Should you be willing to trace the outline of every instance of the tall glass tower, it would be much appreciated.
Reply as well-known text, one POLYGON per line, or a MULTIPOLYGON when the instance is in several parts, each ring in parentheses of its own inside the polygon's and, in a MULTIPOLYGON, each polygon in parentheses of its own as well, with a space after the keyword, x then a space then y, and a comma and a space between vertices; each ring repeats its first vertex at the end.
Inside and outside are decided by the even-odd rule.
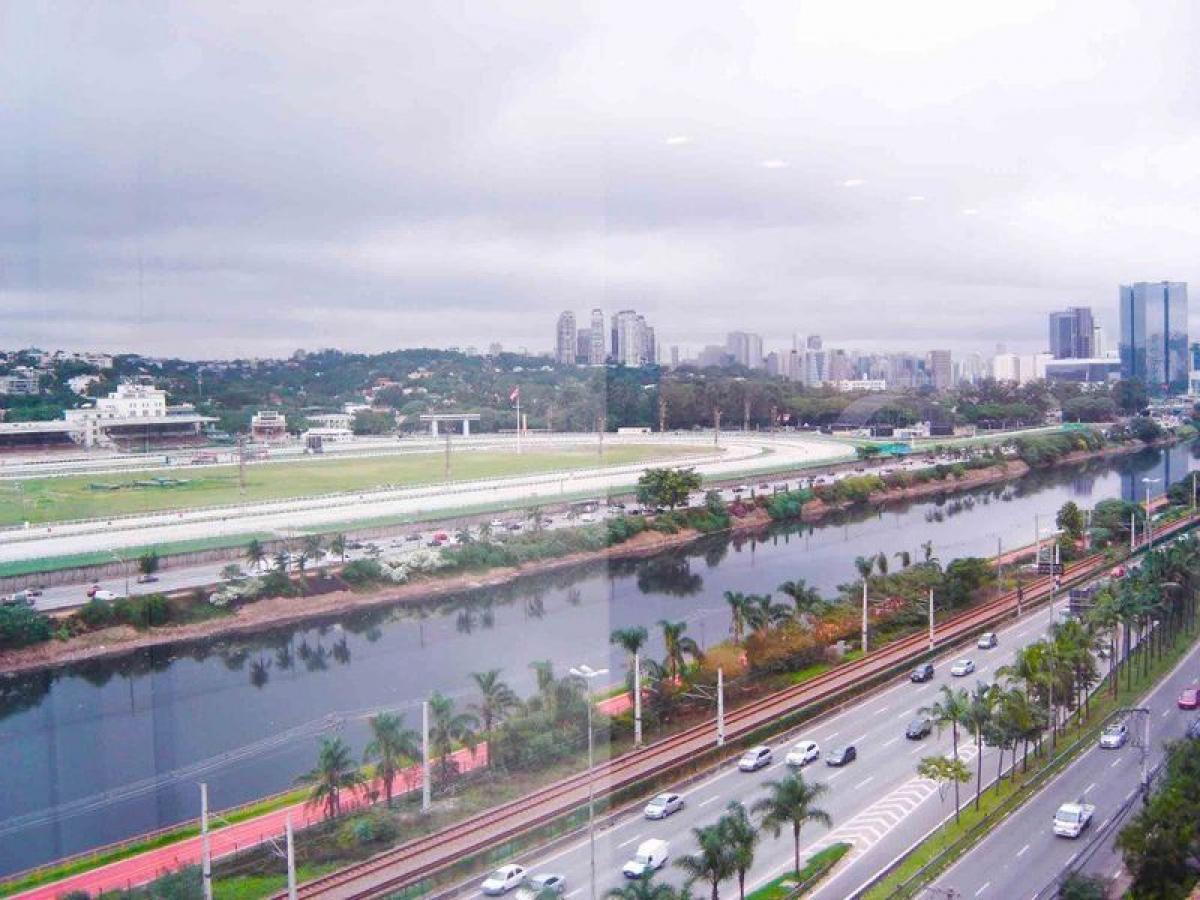
POLYGON ((1188 386, 1188 311, 1186 282, 1142 282, 1119 286, 1120 350, 1122 378, 1141 380, 1150 392, 1155 394, 1184 393, 1188 386))

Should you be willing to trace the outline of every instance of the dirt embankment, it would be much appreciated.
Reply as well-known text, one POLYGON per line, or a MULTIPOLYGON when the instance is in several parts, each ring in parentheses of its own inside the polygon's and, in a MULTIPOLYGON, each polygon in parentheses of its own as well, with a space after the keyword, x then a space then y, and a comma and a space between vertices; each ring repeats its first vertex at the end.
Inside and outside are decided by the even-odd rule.
MULTIPOLYGON (((419 603, 469 590, 505 585, 527 576, 564 570, 584 564, 616 559, 642 558, 692 543, 704 535, 689 529, 670 536, 647 530, 619 546, 482 572, 420 578, 403 585, 381 587, 372 591, 341 590, 305 597, 283 597, 260 600, 237 609, 229 616, 193 624, 165 626, 142 632, 127 626, 114 626, 68 639, 0 652, 0 673, 18 673, 59 666, 138 650, 231 635, 243 635, 364 610, 405 603, 419 603)), ((913 501, 1012 480, 1027 474, 1031 467, 1017 459, 985 469, 970 470, 961 477, 928 482, 872 494, 868 503, 875 505, 913 501)), ((757 507, 744 516, 734 519, 728 532, 739 536, 764 530, 773 521, 765 510, 757 507)), ((1133 452, 1143 448, 1138 444, 1070 454, 1057 462, 1061 465, 1133 452)), ((851 503, 828 504, 815 499, 804 505, 801 520, 814 523, 827 515, 853 507, 851 503)))

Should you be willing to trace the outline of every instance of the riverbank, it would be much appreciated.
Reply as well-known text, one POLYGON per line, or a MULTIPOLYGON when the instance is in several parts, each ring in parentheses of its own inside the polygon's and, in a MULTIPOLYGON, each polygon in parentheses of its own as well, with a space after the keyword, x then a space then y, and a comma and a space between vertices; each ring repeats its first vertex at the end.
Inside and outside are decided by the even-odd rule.
MULTIPOLYGON (((422 603, 469 591, 506 586, 522 579, 608 561, 644 558, 689 545, 707 535, 690 527, 670 534, 647 529, 614 546, 477 572, 416 576, 407 584, 356 590, 345 586, 319 594, 263 599, 237 607, 227 614, 197 622, 159 626, 143 631, 124 624, 98 629, 69 638, 0 652, 0 673, 15 674, 53 668, 150 649, 250 634, 396 605, 422 603)), ((1030 465, 1015 459, 905 486, 872 492, 865 505, 882 507, 964 492, 1021 478, 1031 471, 1030 465)), ((751 505, 733 514, 725 532, 734 537, 762 532, 776 522, 763 505, 751 505)), ((828 516, 862 505, 849 501, 833 503, 814 498, 804 504, 799 519, 812 524, 828 516)), ((1071 453, 1058 461, 1054 467, 1132 453, 1146 446, 1129 444, 1071 453)))

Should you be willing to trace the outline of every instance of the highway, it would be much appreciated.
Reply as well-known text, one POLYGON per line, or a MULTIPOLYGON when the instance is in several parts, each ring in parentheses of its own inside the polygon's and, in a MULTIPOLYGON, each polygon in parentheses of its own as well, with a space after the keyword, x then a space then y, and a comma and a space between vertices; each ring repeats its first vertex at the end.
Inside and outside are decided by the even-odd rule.
MULTIPOLYGON (((1081 853, 1088 857, 1083 871, 1115 879, 1123 872, 1120 857, 1112 847, 1118 829, 1114 824, 1098 843, 1094 855, 1089 852, 1090 846, 1121 806, 1137 792, 1141 774, 1141 751, 1133 739, 1119 750, 1100 748, 1097 742, 934 883, 937 887, 956 890, 962 898, 1001 898, 1036 897, 1081 853), (1075 840, 1053 836, 1050 825, 1058 805, 1081 798, 1097 807, 1091 827, 1075 840)), ((1164 742, 1181 738, 1196 713, 1179 710, 1175 701, 1183 688, 1200 681, 1200 645, 1196 646, 1148 696, 1142 705, 1149 709, 1151 726, 1150 759, 1151 769, 1162 759, 1164 742)), ((1136 717, 1129 723, 1134 736, 1142 734, 1142 718, 1136 717)))

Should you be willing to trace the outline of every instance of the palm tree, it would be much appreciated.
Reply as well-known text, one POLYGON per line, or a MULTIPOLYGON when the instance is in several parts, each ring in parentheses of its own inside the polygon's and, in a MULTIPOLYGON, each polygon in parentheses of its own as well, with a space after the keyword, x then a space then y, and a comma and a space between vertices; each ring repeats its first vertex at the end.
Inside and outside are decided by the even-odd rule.
POLYGON ((669 884, 653 882, 654 870, 649 870, 640 877, 629 882, 623 887, 610 889, 605 896, 606 900, 677 900, 677 893, 669 884))
POLYGON ((911 564, 911 555, 908 550, 896 552, 894 555, 900 562, 902 568, 907 569, 911 564))
POLYGON ((353 763, 350 748, 340 737, 321 739, 316 768, 298 777, 297 783, 312 785, 307 806, 324 806, 327 819, 340 815, 340 794, 342 790, 354 789, 364 782, 364 776, 353 763))
POLYGON ((430 722, 429 737, 431 748, 438 759, 437 765, 439 777, 444 785, 454 774, 453 764, 450 758, 456 743, 461 743, 473 752, 476 744, 475 730, 479 724, 476 717, 468 713, 456 713, 453 700, 435 691, 429 699, 430 722))
POLYGON ((275 554, 273 561, 276 571, 286 575, 290 559, 290 555, 286 547, 282 547, 275 554))
POLYGON ((775 626, 787 621, 791 618, 791 613, 785 605, 773 603, 770 595, 749 595, 746 599, 746 623, 752 631, 761 636, 775 626))
POLYGON ((995 705, 995 692, 985 682, 978 682, 970 695, 963 719, 963 724, 975 738, 977 767, 975 808, 979 809, 981 794, 982 764, 983 748, 985 734, 992 725, 995 705))
POLYGON ((881 576, 886 576, 888 573, 888 558, 886 553, 881 551, 876 555, 875 562, 881 576))
POLYGON ((385 801, 390 807, 392 801, 394 780, 405 764, 421 758, 420 736, 413 730, 404 728, 402 715, 390 713, 381 713, 368 719, 372 737, 364 750, 364 762, 376 762, 375 773, 383 782, 385 801))
POLYGON ((666 652, 666 661, 668 670, 673 681, 678 680, 682 672, 688 655, 694 660, 701 658, 702 654, 696 642, 685 634, 686 622, 671 622, 665 619, 658 622, 662 630, 666 652))
POLYGON ((875 558, 859 556, 854 559, 854 565, 862 580, 862 601, 861 648, 864 655, 868 650, 868 593, 870 577, 874 569, 875 558))
POLYGON ((302 541, 302 550, 305 557, 319 563, 321 557, 323 552, 323 542, 321 536, 317 534, 307 534, 302 541))
POLYGON ((342 564, 346 563, 347 541, 345 534, 341 533, 337 533, 331 538, 329 546, 330 552, 339 556, 342 564))
POLYGON ((702 879, 708 881, 711 886, 711 900, 719 900, 719 883, 734 874, 733 855, 722 831, 718 825, 692 829, 698 848, 698 852, 684 855, 676 859, 674 864, 686 873, 688 885, 702 879))
POLYGON ((933 552, 934 546, 932 540, 927 540, 920 545, 923 555, 923 564, 933 567, 940 567, 939 561, 933 552))
POLYGON ((829 813, 815 805, 816 801, 828 791, 827 785, 819 783, 808 784, 799 773, 790 775, 779 781, 768 781, 765 786, 768 791, 768 796, 761 798, 752 805, 751 812, 763 814, 762 825, 777 838, 785 824, 791 826, 794 844, 794 863, 796 874, 800 872, 800 832, 805 824, 812 822, 832 827, 832 819, 829 813))
POLYGON ((723 596, 730 609, 731 617, 731 630, 734 641, 740 644, 744 638, 745 624, 745 615, 747 604, 746 597, 740 592, 726 591, 723 596))
POLYGON ((610 642, 619 646, 627 652, 632 658, 634 713, 634 747, 642 747, 642 723, 640 651, 648 639, 648 630, 642 626, 613 630, 610 636, 610 642))
POLYGON ((257 539, 251 539, 248 543, 244 553, 244 557, 251 567, 256 570, 260 569, 262 564, 266 558, 266 553, 261 542, 257 539))
POLYGON ((500 669, 493 669, 483 672, 470 673, 480 693, 480 701, 470 706, 480 717, 483 732, 490 733, 495 725, 499 723, 509 711, 520 704, 515 692, 500 678, 500 669))
POLYGON ((825 606, 825 602, 816 588, 810 587, 803 578, 784 582, 779 587, 780 592, 792 599, 796 609, 796 614, 798 618, 808 617, 818 612, 825 606))
MULTIPOLYGON (((958 759, 958 725, 966 720, 969 697, 964 689, 953 689, 947 685, 941 685, 941 699, 926 707, 918 708, 918 714, 928 716, 936 723, 939 733, 946 724, 952 728, 952 758, 958 759)), ((955 780, 955 814, 957 822, 959 816, 960 798, 958 782, 955 780)))
POLYGON ((726 806, 727 812, 718 822, 718 828, 723 831, 725 840, 731 854, 733 868, 737 875, 740 900, 745 900, 745 875, 753 865, 756 847, 760 839, 760 833, 750 820, 745 808, 739 801, 732 801, 726 806))

